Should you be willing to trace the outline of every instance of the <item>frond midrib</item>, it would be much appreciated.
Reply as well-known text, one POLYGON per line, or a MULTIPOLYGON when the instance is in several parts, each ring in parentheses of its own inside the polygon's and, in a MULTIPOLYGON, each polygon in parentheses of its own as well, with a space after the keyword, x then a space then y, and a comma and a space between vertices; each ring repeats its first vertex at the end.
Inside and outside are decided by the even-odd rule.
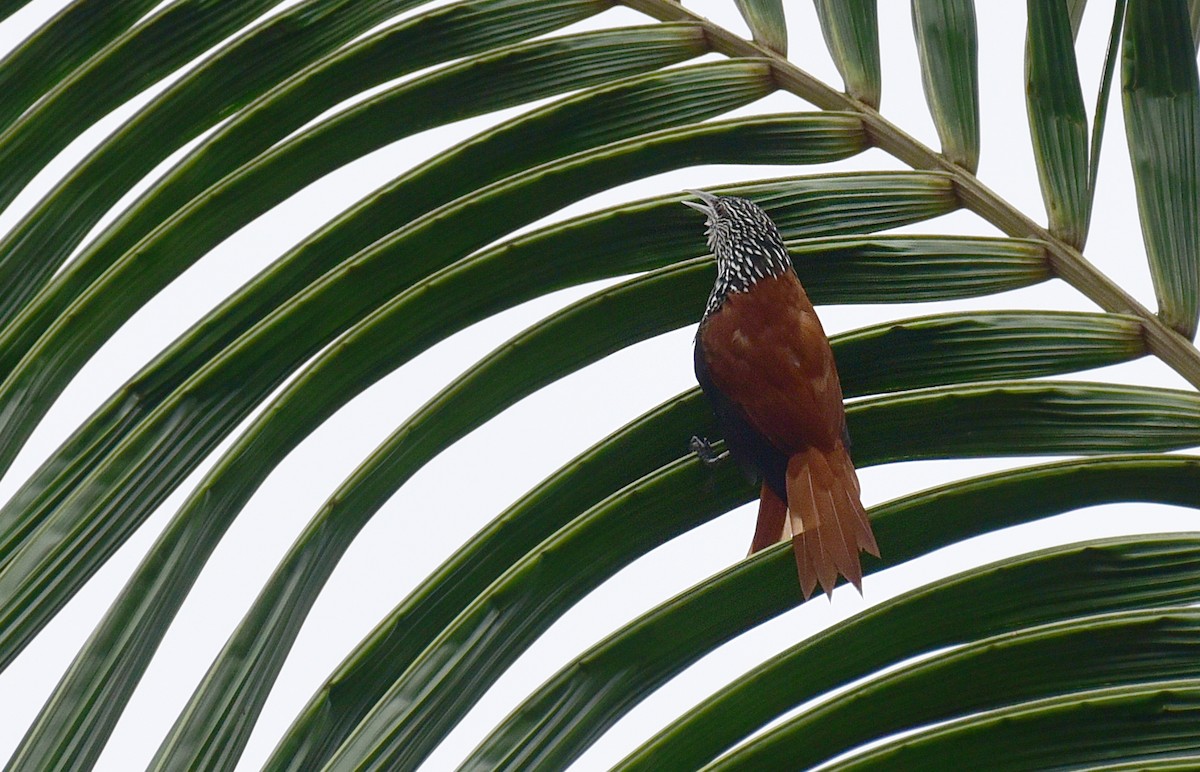
POLYGON ((974 175, 899 128, 876 110, 814 77, 775 52, 743 38, 675 2, 668 0, 619 0, 626 6, 662 21, 688 21, 703 29, 713 51, 732 57, 753 57, 768 60, 780 87, 823 109, 852 112, 859 114, 872 144, 915 169, 944 172, 952 179, 958 196, 963 205, 1009 236, 1043 241, 1051 271, 1106 311, 1138 317, 1149 351, 1195 386, 1200 389, 1200 351, 1083 256, 1081 252, 1026 215, 985 185, 974 175))

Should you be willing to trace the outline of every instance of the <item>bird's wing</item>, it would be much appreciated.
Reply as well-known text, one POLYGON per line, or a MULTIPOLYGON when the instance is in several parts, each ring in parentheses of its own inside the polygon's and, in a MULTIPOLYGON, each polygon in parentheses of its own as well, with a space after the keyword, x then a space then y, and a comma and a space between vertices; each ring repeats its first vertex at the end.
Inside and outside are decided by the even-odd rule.
POLYGON ((707 320, 701 334, 708 375, 716 389, 741 412, 749 426, 787 457, 810 447, 831 448, 843 439, 845 421, 843 400, 832 352, 817 316, 794 275, 790 274, 759 281, 751 292, 729 295, 719 312, 707 320))

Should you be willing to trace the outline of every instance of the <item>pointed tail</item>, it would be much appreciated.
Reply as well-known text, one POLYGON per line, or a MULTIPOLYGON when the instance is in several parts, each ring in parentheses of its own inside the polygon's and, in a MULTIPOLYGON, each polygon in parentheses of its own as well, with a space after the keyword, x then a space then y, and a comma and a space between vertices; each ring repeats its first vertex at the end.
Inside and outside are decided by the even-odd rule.
POLYGON ((787 515, 787 506, 764 481, 761 490, 759 511, 755 532, 749 552, 751 555, 761 550, 771 546, 791 535, 791 530, 787 515))
POLYGON ((788 514, 793 534, 793 544, 803 593, 807 599, 819 583, 827 595, 831 595, 839 573, 844 576, 861 592, 862 572, 859 553, 862 549, 878 557, 879 551, 860 498, 860 488, 850 455, 839 442, 830 452, 810 448, 791 457, 787 469, 788 514))
POLYGON ((860 499, 860 488, 850 456, 840 442, 831 452, 810 448, 790 457, 786 477, 788 500, 787 505, 764 483, 762 490, 758 522, 751 549, 753 553, 791 535, 803 595, 806 599, 812 595, 818 583, 827 594, 831 595, 839 574, 846 577, 861 593, 862 573, 859 552, 864 550, 878 557, 879 551, 860 499))

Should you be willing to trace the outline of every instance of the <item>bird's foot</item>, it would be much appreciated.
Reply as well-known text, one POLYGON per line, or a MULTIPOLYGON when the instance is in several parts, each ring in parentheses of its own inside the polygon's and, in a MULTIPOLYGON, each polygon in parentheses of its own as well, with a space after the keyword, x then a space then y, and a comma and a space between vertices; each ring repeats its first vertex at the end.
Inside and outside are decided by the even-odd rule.
POLYGON ((725 454, 717 451, 707 439, 703 439, 697 436, 693 436, 689 442, 689 447, 692 452, 696 453, 699 459, 706 465, 711 466, 718 464, 723 458, 725 454))

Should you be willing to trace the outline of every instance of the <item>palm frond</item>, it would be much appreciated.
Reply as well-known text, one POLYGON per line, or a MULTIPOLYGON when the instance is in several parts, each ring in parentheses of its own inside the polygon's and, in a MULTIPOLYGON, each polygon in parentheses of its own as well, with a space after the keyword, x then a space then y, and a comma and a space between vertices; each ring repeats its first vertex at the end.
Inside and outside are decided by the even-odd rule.
MULTIPOLYGON (((310 232, 146 363, 34 469, 0 508, 0 667, 10 664, 174 492, 186 497, 60 681, 10 762, 11 769, 89 768, 96 763, 189 593, 252 497, 291 452, 369 386, 463 329, 557 290, 622 278, 543 318, 461 373, 399 425, 319 504, 157 747, 153 769, 235 767, 307 618, 356 538, 396 492, 449 448, 521 400, 613 353, 695 322, 713 278, 696 217, 673 191, 630 202, 592 204, 622 186, 705 165, 770 166, 773 179, 706 185, 708 191, 753 197, 779 225, 799 275, 818 304, 957 303, 898 315, 833 337, 858 467, 931 459, 1068 458, 944 483, 870 509, 884 558, 866 566, 874 574, 978 535, 1102 503, 1154 502, 1197 508, 1197 458, 1172 452, 1200 446, 1198 392, 1121 382, 1111 366, 1152 358, 1200 387, 1200 353, 1191 343, 1199 314, 1200 175, 1194 3, 1116 0, 1090 141, 1075 51, 1085 2, 1029 3, 1025 52, 1028 119, 1048 220, 1044 226, 980 182, 979 28, 972 2, 916 0, 910 6, 921 79, 941 149, 930 148, 881 115, 880 10, 875 2, 815 2, 816 16, 846 93, 788 61, 784 3, 737 1, 756 42, 745 40, 674 0, 629 0, 614 24, 608 0, 301 0, 181 0, 161 8, 145 0, 75 0, 0 62, 0 206, 14 205, 52 160, 122 104, 156 90, 0 237, 0 469, 15 471, 56 402, 118 331, 227 238, 316 182, 399 140, 475 118, 491 123, 446 150, 406 162, 380 187, 310 232), (1108 95, 1118 54, 1139 213, 1159 308, 1156 315, 1082 253, 1093 211, 1108 95), (1100 311, 1020 310, 998 295, 1051 281, 1044 289, 1094 300, 1100 311), (939 216, 975 214, 1001 235, 948 235, 939 216), (879 150, 913 170, 882 170, 879 150), (631 26, 630 8, 658 22, 631 26), (206 462, 199 484, 179 489, 206 462), (924 233, 885 233, 920 223, 924 233)), ((1183 533, 1084 541, 977 567, 881 603, 784 650, 685 712, 621 763, 623 769, 818 765, 936 768, 1004 759, 1011 768, 1069 764, 1118 769, 1155 756, 1169 767, 1194 750, 1196 612, 1196 540, 1183 533), (857 682, 851 691, 798 711, 808 701, 857 682)), ((279 740, 267 768, 417 767, 544 632, 594 589, 661 545, 751 500, 756 492, 729 462, 710 467, 688 450, 687 436, 720 436, 696 388, 617 428, 487 523, 391 611, 327 679, 279 740)), ((644 698, 713 649, 801 603, 790 552, 781 545, 710 576, 581 652, 493 728, 464 766, 557 768, 572 762, 644 698)), ((24 4, 0 2, 0 22, 24 4)))

